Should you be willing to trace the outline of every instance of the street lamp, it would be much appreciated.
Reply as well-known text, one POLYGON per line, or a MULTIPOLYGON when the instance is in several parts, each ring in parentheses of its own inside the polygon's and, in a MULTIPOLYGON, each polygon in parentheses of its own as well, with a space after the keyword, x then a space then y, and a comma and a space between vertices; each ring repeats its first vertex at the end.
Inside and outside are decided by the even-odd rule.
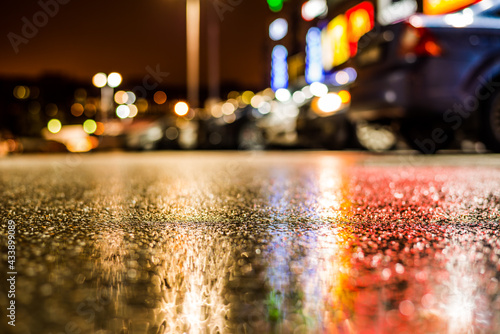
POLYGON ((120 85, 122 81, 122 77, 118 72, 113 72, 108 75, 101 72, 94 75, 92 81, 95 87, 101 88, 101 120, 103 123, 107 120, 107 116, 109 112, 113 106, 113 101, 114 89, 120 85))

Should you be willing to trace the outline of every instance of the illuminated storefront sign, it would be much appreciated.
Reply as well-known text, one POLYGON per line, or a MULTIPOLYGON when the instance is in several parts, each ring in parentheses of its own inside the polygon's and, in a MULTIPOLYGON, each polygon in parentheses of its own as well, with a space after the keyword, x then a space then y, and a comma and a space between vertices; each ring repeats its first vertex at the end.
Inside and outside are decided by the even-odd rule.
POLYGON ((479 2, 481 0, 423 0, 423 10, 424 14, 432 15, 436 15, 450 13, 459 10, 468 6, 475 3, 479 2))
POLYGON ((416 0, 378 0, 377 5, 378 5, 377 20, 380 24, 385 25, 390 24, 395 22, 406 18, 417 12, 418 6, 416 0))
POLYGON ((349 45, 350 53, 351 57, 355 55, 357 51, 357 47, 359 39, 365 34, 371 30, 374 26, 374 8, 372 3, 365 1, 354 7, 350 9, 346 12, 347 26, 347 33, 349 45))
POLYGON ((374 27, 374 8, 371 2, 365 1, 350 9, 344 14, 337 15, 323 30, 322 34, 323 68, 328 71, 337 66, 345 62, 351 57, 355 55, 357 51, 357 45, 360 37, 369 31, 374 27))
POLYGON ((287 49, 282 45, 278 45, 273 48, 272 54, 271 77, 271 88, 275 91, 281 88, 288 88, 288 67, 287 63, 288 53, 287 49))
POLYGON ((307 83, 318 82, 323 81, 324 77, 322 63, 321 36, 321 32, 319 28, 314 27, 310 28, 306 36, 306 57, 305 78, 307 83))

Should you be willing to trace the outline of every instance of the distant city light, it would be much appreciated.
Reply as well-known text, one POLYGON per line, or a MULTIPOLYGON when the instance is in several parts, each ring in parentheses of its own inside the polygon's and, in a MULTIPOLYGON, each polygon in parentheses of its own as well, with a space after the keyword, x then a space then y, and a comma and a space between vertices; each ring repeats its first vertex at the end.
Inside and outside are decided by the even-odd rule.
POLYGON ((161 91, 156 91, 154 95, 154 99, 155 103, 160 105, 165 103, 167 100, 167 96, 165 92, 161 91))
POLYGON ((20 99, 25 99, 29 97, 30 93, 30 89, 26 86, 16 86, 14 89, 13 93, 15 98, 20 99))
POLYGON ((302 5, 301 14, 302 14, 302 18, 307 21, 310 21, 319 16, 327 13, 328 9, 327 5, 326 0, 309 0, 302 5))
POLYGON ((148 108, 148 104, 149 105, 147 100, 143 98, 139 98, 136 103, 136 105, 138 109, 139 112, 146 112, 148 108))
POLYGON ((297 104, 301 104, 305 102, 306 98, 305 94, 301 91, 295 91, 292 97, 293 101, 297 104))
POLYGON ((273 91, 275 91, 281 88, 288 88, 288 66, 287 62, 288 52, 286 48, 282 45, 278 45, 273 48, 272 54, 271 75, 271 87, 273 91))
POLYGON ((355 81, 357 77, 357 73, 355 69, 351 67, 347 67, 349 68, 345 68, 344 71, 348 74, 349 78, 349 82, 353 82, 355 81))
POLYGON ((84 106, 80 103, 74 103, 71 107, 71 114, 76 117, 78 117, 82 115, 84 111, 84 106))
POLYGON ((269 36, 272 40, 277 41, 281 40, 282 39, 287 35, 288 31, 288 23, 285 19, 281 18, 278 18, 271 23, 269 27, 269 36))
POLYGON ((130 111, 128 116, 129 118, 133 118, 137 116, 138 112, 138 109, 136 105, 132 104, 128 104, 128 105, 130 111))
POLYGON ((93 133, 96 135, 102 135, 104 132, 105 127, 103 123, 101 122, 96 122, 96 131, 93 133))
POLYGON ((127 118, 130 114, 130 108, 126 105, 119 105, 116 109, 116 114, 119 118, 123 119, 127 118))
POLYGON ((246 104, 250 104, 252 99, 253 98, 255 94, 251 91, 246 91, 242 93, 241 98, 242 96, 242 101, 246 104))
POLYGON ((61 130, 62 126, 60 120, 56 119, 52 119, 47 123, 47 127, 48 131, 54 134, 58 133, 61 130))
POLYGON ((97 129, 97 123, 92 119, 87 119, 83 124, 83 130, 88 134, 93 134, 97 129))
POLYGON ((283 2, 286 0, 267 0, 268 5, 271 11, 276 12, 277 12, 281 11, 283 7, 283 2))
POLYGON ((341 90, 343 91, 338 92, 339 97, 340 97, 343 104, 348 103, 351 101, 351 96, 349 92, 345 90, 341 90))
POLYGON ((94 75, 92 81, 95 87, 101 88, 104 87, 107 83, 107 75, 104 73, 101 72, 94 75))
POLYGON ((311 90, 310 86, 306 86, 301 89, 301 90, 304 94, 306 99, 309 99, 313 97, 314 96, 311 92, 311 90))
POLYGON ((174 112, 179 116, 183 116, 187 115, 188 111, 189 111, 189 107, 187 103, 180 101, 182 102, 177 102, 175 106, 174 107, 174 112))
POLYGON ((259 108, 264 102, 264 98, 260 95, 254 95, 256 96, 252 97, 251 102, 252 107, 257 108, 259 108))
POLYGON ((339 97, 339 95, 335 93, 330 93, 318 99, 318 107, 322 112, 327 113, 331 113, 336 111, 341 107, 342 103, 341 97, 339 97))
POLYGON ((324 84, 319 82, 315 82, 310 85, 310 91, 312 95, 319 97, 325 96, 328 92, 328 87, 324 84))
POLYGON ((336 82, 340 85, 344 85, 348 83, 349 81, 349 77, 348 73, 342 70, 340 70, 335 74, 335 78, 336 82))
POLYGON ((122 78, 120 74, 116 72, 111 72, 113 73, 110 73, 107 79, 107 82, 110 87, 114 88, 118 87, 121 83, 122 82, 122 78))
POLYGON ((117 91, 114 96, 114 101, 118 104, 126 104, 128 99, 128 96, 126 91, 120 90, 121 91, 117 91))
POLYGON ((281 88, 277 90, 275 94, 276 99, 281 102, 285 102, 291 99, 291 94, 289 90, 284 88, 281 88))
POLYGON ((264 115, 267 114, 271 111, 271 104, 267 102, 264 102, 258 109, 259 112, 264 115))
POLYGON ((131 104, 135 103, 136 99, 136 95, 131 91, 127 91, 126 93, 127 95, 127 99, 126 104, 131 104))
POLYGON ((232 103, 228 102, 227 102, 222 105, 222 113, 225 115, 229 115, 233 113, 236 109, 236 108, 232 103))

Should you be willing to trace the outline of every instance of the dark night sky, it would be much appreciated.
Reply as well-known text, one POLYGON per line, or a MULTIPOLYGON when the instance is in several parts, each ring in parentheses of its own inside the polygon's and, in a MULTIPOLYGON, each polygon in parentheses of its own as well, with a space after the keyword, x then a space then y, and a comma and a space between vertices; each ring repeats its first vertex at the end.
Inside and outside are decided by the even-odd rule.
MULTIPOLYGON (((100 71, 108 72, 117 71, 124 75, 124 79, 144 77, 147 73, 145 69, 148 66, 155 67, 158 63, 162 71, 171 72, 166 81, 168 85, 181 85, 185 83, 186 70, 185 31, 185 0, 72 0, 68 3, 60 6, 59 11, 45 26, 41 27, 35 37, 29 39, 28 44, 19 44, 19 51, 16 55, 7 36, 10 31, 21 36, 24 16, 33 22, 33 17, 41 8, 37 1, 18 0, 2 4, 2 14, 0 14, 0 29, 2 36, 0 47, 0 76, 36 76, 46 72, 57 72, 82 80, 90 80, 93 74, 100 71)), ((231 82, 250 87, 261 87, 265 83, 263 77, 267 68, 264 62, 264 48, 267 38, 267 25, 270 14, 265 0, 241 0, 239 5, 224 13, 222 21, 216 17, 220 25, 220 44, 221 82, 231 82)), ((202 76, 202 83, 206 82, 206 35, 202 32, 202 54, 201 58, 202 76)), ((203 0, 202 17, 214 9, 213 5, 203 0)), ((206 28, 202 18, 202 31, 206 28)), ((56 0, 41 0, 48 3, 56 0)), ((220 0, 229 5, 229 0, 220 0)))

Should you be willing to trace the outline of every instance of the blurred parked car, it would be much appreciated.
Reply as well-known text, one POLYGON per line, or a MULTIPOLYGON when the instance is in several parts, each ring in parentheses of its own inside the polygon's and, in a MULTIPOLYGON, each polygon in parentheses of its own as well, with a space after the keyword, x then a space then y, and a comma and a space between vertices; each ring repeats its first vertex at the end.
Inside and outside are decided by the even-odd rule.
POLYGON ((425 153, 432 153, 449 145, 456 134, 481 140, 493 151, 500 152, 500 0, 484 0, 455 13, 432 16, 417 14, 404 21, 386 26, 379 26, 361 38, 354 62, 358 77, 351 89, 352 101, 349 117, 356 122, 376 122, 396 127, 411 147, 425 153))
POLYGON ((348 110, 351 97, 349 92, 343 88, 335 87, 330 87, 322 97, 314 96, 300 107, 300 111, 297 120, 297 126, 298 142, 305 147, 322 148, 333 150, 339 150, 347 148, 358 148, 354 136, 354 127, 348 120, 346 116, 346 111, 348 110))
MULTIPOLYGON (((198 132, 198 148, 203 149, 229 149, 233 150, 242 149, 260 149, 264 147, 264 139, 262 131, 256 124, 256 114, 253 107, 249 105, 242 107, 235 105, 233 110, 225 111, 225 114, 221 114, 216 117, 211 117, 205 120, 200 121, 198 132)), ((224 105, 230 105, 230 102, 226 102, 215 107, 221 108, 224 105)))
POLYGON ((153 121, 149 120, 136 121, 125 129, 125 148, 129 150, 145 150, 168 149, 178 149, 180 148, 179 144, 180 130, 176 123, 177 119, 176 117, 163 117, 153 121))

